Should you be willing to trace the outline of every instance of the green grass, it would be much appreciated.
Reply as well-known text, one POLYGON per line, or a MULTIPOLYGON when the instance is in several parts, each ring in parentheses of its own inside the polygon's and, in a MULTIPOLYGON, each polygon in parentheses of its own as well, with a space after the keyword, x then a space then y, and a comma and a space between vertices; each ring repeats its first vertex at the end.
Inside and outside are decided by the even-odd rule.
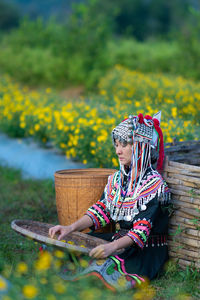
MULTIPOLYGON (((19 235, 12 230, 10 226, 11 221, 15 219, 29 219, 56 224, 58 222, 55 201, 55 195, 54 184, 52 180, 37 181, 35 180, 23 180, 19 171, 0 166, 0 264, 0 270, 11 282, 13 287, 10 292, 11 299, 23 299, 21 292, 22 286, 28 283, 33 283, 37 280, 34 273, 30 272, 24 276, 20 277, 15 276, 15 270, 16 264, 20 261, 24 261, 30 266, 37 259, 40 245, 19 235)), ((187 269, 183 271, 174 263, 169 263, 165 271, 161 278, 152 281, 152 287, 156 290, 156 294, 153 299, 159 300, 169 299, 199 299, 200 295, 200 275, 197 270, 187 269)), ((88 298, 88 300, 100 299, 133 299, 133 291, 128 291, 124 293, 118 294, 113 293, 105 288, 102 288, 102 284, 95 279, 84 279, 74 283, 65 283, 68 291, 63 294, 57 294, 55 299, 77 299, 88 298)), ((39 294, 34 299, 42 300, 47 299, 45 294, 56 294, 52 287, 52 282, 56 278, 54 272, 48 269, 48 276, 52 276, 53 280, 49 280, 47 284, 42 286, 39 294)), ((152 298, 145 297, 145 299, 152 299, 152 298)))

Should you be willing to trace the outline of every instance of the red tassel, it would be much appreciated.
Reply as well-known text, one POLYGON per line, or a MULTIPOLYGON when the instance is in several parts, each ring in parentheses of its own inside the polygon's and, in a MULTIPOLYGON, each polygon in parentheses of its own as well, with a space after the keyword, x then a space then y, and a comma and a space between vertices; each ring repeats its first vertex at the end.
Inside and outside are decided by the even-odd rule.
POLYGON ((160 123, 158 119, 154 118, 154 119, 150 116, 148 115, 147 114, 144 118, 148 120, 152 120, 153 119, 154 125, 154 127, 157 132, 159 136, 159 156, 157 166, 157 170, 162 170, 163 166, 164 156, 164 146, 163 135, 162 131, 160 127, 160 123))

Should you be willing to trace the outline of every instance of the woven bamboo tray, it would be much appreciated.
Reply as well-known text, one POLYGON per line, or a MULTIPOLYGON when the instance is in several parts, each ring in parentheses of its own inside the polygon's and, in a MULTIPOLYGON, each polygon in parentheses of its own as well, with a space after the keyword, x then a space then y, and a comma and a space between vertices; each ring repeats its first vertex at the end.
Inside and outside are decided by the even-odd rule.
POLYGON ((108 176, 117 171, 113 169, 90 168, 84 169, 62 170, 55 172, 54 176, 55 180, 56 203, 59 222, 62 225, 68 225, 74 222, 78 219, 83 216, 89 207, 99 200, 103 192, 108 179, 108 176))
POLYGON ((181 266, 184 267, 192 265, 200 269, 200 167, 170 161, 166 158, 164 169, 162 174, 170 189, 172 194, 172 202, 174 206, 174 212, 170 219, 169 232, 169 255, 174 259, 178 259, 181 266))
POLYGON ((101 244, 107 243, 105 240, 88 235, 84 233, 79 232, 75 232, 71 233, 64 237, 62 241, 58 241, 56 235, 55 239, 50 238, 48 232, 50 227, 54 226, 53 224, 49 224, 36 221, 28 220, 13 220, 11 224, 12 229, 21 234, 25 236, 40 242, 53 245, 59 247, 67 249, 70 251, 74 251, 87 254, 95 247, 101 244))

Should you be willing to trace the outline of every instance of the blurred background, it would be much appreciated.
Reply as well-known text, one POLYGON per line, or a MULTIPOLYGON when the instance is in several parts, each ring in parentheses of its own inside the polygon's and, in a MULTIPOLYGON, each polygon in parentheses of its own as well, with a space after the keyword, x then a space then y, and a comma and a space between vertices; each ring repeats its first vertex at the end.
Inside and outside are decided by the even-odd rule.
POLYGON ((112 146, 109 131, 131 112, 135 114, 142 113, 152 115, 162 109, 162 126, 165 143, 172 143, 175 139, 181 142, 187 140, 200 140, 199 122, 200 114, 200 0, 109 0, 73 0, 68 1, 60 0, 0 0, 0 131, 15 137, 32 137, 44 145, 52 144, 58 148, 69 158, 100 167, 110 167, 118 165, 112 146))
POLYGON ((0 0, 0 45, 1 49, 0 62, 1 72, 6 72, 16 79, 31 85, 48 85, 63 87, 80 84, 89 89, 94 88, 101 76, 116 64, 146 72, 164 72, 178 74, 199 80, 200 76, 200 53, 199 49, 200 41, 200 4, 199 0, 176 0, 172 1, 162 0, 107 0, 42 0, 0 0))

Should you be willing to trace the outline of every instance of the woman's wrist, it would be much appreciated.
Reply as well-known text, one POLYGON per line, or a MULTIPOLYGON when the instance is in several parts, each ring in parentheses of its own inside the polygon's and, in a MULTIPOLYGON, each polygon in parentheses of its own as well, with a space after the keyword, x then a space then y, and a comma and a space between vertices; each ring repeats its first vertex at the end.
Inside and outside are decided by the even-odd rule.
POLYGON ((132 246, 134 243, 132 239, 128 236, 123 236, 125 237, 122 237, 118 239, 113 241, 112 244, 114 251, 115 251, 125 248, 132 246))
POLYGON ((115 241, 111 242, 113 250, 113 252, 114 252, 120 249, 119 247, 118 240, 113 240, 115 241))
POLYGON ((74 223, 70 225, 70 231, 72 232, 77 231, 76 224, 77 223, 74 223))

